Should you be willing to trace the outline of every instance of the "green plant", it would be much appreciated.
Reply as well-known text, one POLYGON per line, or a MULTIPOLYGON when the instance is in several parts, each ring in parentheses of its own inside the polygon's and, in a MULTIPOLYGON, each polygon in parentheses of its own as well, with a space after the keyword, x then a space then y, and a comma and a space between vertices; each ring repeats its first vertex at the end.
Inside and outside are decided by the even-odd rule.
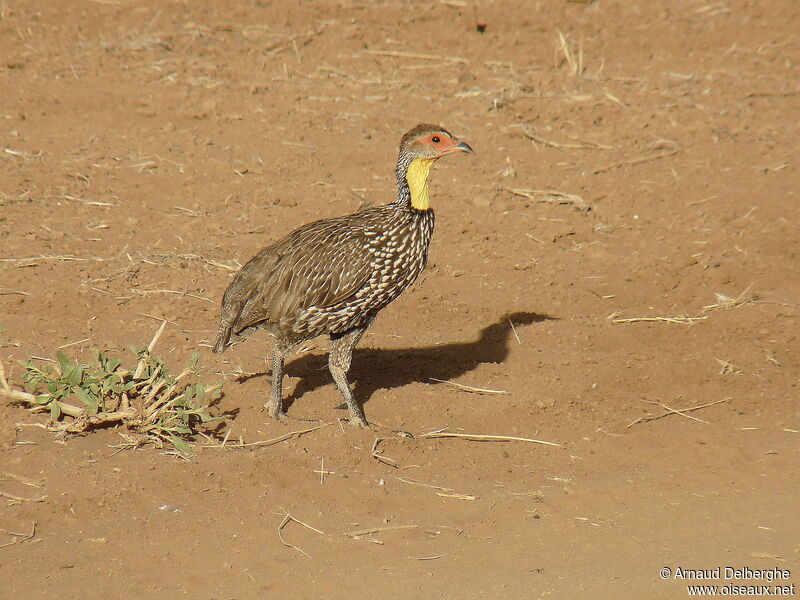
POLYGON ((188 365, 174 378, 163 360, 153 355, 148 347, 134 348, 130 349, 139 359, 134 370, 124 369, 122 359, 109 357, 97 350, 96 362, 86 365, 74 362, 61 352, 56 355, 57 361, 54 365, 38 364, 31 360, 18 362, 25 369, 22 378, 26 392, 12 389, 0 365, 0 392, 27 406, 34 412, 50 411, 50 429, 66 434, 83 432, 106 424, 122 424, 137 435, 136 443, 154 442, 159 445, 167 441, 180 451, 190 451, 186 439, 196 433, 198 426, 221 419, 208 414, 209 403, 221 397, 221 381, 208 386, 197 380, 199 352, 194 351, 188 365))

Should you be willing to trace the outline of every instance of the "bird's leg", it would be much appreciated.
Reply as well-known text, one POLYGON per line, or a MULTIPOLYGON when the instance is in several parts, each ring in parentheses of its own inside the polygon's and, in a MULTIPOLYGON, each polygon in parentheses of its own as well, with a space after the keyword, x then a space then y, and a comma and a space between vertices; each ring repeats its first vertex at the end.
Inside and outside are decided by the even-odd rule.
POLYGON ((372 321, 372 319, 366 326, 355 328, 343 334, 330 335, 331 347, 329 358, 329 368, 337 387, 346 401, 349 411, 351 423, 366 428, 368 424, 361 406, 355 400, 347 380, 346 374, 350 367, 353 350, 372 321))
POLYGON ((282 400, 283 392, 283 379, 284 359, 285 351, 276 340, 273 349, 272 378, 271 395, 269 401, 264 405, 274 419, 279 419, 287 414, 283 410, 282 400))

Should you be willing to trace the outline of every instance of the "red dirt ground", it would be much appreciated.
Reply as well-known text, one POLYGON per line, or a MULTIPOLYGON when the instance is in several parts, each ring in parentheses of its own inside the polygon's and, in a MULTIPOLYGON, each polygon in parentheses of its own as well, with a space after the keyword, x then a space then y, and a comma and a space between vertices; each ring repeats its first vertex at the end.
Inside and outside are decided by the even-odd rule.
POLYGON ((113 428, 63 440, 35 425, 45 420, 3 400, 0 412, 0 598, 149 598, 252 599, 275 598, 682 598, 697 580, 660 579, 660 568, 787 568, 786 585, 800 582, 799 256, 800 13, 795 0, 755 1, 326 2, 97 0, 38 3, 8 0, 0 3, 0 356, 8 371, 15 360, 64 352, 88 361, 94 347, 118 354, 149 341, 163 318, 169 321, 155 352, 177 366, 200 347, 205 380, 225 379, 225 395, 216 410, 235 414, 228 449, 198 447, 188 461, 155 449, 116 451, 122 439, 113 428), (419 122, 440 123, 476 148, 474 156, 448 158, 432 172, 431 193, 439 221, 424 279, 383 313, 357 350, 351 375, 373 430, 338 425, 340 399, 325 369, 325 340, 288 363, 289 416, 333 423, 301 437, 254 450, 229 447, 310 427, 302 421, 272 422, 261 410, 269 386, 267 337, 262 334, 219 357, 210 354, 221 295, 236 265, 301 223, 392 199, 394 162, 400 135, 419 122), (443 428, 453 432, 531 437, 563 444, 556 448, 532 443, 398 437, 394 430, 421 433, 443 428), (509 392, 504 395, 470 394, 432 378, 509 392), (700 320, 620 322, 614 319, 688 316, 700 320), (647 421, 637 419, 721 401, 710 407, 647 421), (378 446, 396 469, 371 456, 375 437, 390 438, 378 446), (278 535, 286 511, 319 533, 290 520, 278 535), (236 382, 236 368, 262 374, 236 382))

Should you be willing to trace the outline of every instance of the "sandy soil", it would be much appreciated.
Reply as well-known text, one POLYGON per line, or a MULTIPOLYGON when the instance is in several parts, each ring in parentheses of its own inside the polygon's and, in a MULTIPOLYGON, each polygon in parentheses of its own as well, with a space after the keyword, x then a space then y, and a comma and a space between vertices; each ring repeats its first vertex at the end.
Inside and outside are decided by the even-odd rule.
POLYGON ((201 448, 187 461, 153 448, 118 452, 119 432, 111 429, 62 440, 38 426, 45 418, 0 401, 0 598, 247 599, 280 598, 683 598, 695 580, 660 579, 660 568, 785 568, 800 583, 800 449, 799 230, 800 16, 795 1, 512 2, 276 2, 95 0, 38 3, 8 0, 0 3, 0 355, 7 369, 18 359, 63 351, 87 361, 96 347, 118 354, 149 341, 162 318, 169 322, 155 352, 178 366, 199 347, 206 379, 224 378, 226 394, 214 411, 231 413, 229 448, 201 448), (305 222, 393 198, 393 163, 401 134, 419 122, 438 122, 475 147, 475 155, 440 161, 430 183, 438 220, 428 271, 416 286, 383 312, 356 352, 351 377, 374 429, 340 426, 340 398, 324 368, 327 345, 323 339, 288 364, 289 415, 331 424, 267 448, 231 448, 310 427, 305 421, 272 422, 261 410, 269 386, 267 337, 262 334, 219 357, 210 353, 222 293, 236 267, 265 245, 305 222), (444 428, 451 432, 531 437, 562 445, 400 437, 397 430, 419 434, 444 428), (507 392, 475 395, 434 379, 507 392), (396 467, 371 456, 378 437, 380 450, 396 467), (692 412, 648 417, 718 402, 692 412), (260 374, 236 382, 235 370, 260 374))

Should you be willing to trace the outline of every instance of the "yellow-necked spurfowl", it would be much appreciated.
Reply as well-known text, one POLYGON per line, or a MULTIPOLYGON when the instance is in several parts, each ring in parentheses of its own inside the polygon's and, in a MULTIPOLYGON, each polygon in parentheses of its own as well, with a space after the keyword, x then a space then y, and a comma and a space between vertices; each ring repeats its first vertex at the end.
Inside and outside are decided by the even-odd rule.
POLYGON ((330 335, 329 368, 337 387, 346 401, 352 424, 368 426, 363 410, 353 397, 346 376, 355 346, 381 310, 394 300, 417 279, 425 267, 434 226, 434 213, 430 206, 427 181, 431 165, 441 157, 458 152, 472 152, 472 148, 438 125, 420 124, 402 136, 396 170, 398 196, 393 202, 345 216, 320 220, 305 225, 260 252, 242 267, 224 293, 214 352, 221 353, 241 334, 254 328, 264 328, 274 336, 271 397, 266 406, 274 419, 283 416, 282 391, 284 359, 295 344, 324 334, 330 335))

